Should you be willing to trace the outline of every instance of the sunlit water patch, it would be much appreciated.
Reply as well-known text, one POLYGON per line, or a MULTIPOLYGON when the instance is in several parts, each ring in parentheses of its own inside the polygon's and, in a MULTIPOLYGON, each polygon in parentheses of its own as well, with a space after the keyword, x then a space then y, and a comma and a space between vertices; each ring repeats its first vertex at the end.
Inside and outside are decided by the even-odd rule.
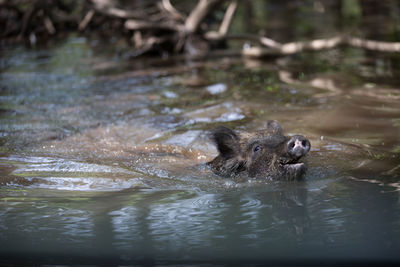
POLYGON ((146 187, 140 175, 133 171, 120 168, 113 166, 109 166, 79 162, 63 159, 44 157, 33 157, 12 156, 0 158, 0 165, 12 165, 13 169, 8 175, 8 177, 3 177, 2 182, 2 186, 13 187, 36 188, 55 190, 90 191, 108 191, 121 190, 131 188, 146 187))

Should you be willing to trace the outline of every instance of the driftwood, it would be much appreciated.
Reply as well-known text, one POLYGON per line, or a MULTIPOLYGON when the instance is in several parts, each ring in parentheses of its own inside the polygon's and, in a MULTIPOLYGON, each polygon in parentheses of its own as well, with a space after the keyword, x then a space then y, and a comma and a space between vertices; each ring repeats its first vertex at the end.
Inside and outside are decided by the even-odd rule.
MULTIPOLYGON (((219 28, 218 32, 208 32, 202 33, 203 38, 209 42, 235 39, 260 44, 257 46, 243 49, 242 54, 249 57, 280 56, 293 54, 305 51, 316 51, 333 48, 342 45, 352 46, 375 51, 386 52, 400 52, 400 42, 387 42, 368 40, 347 36, 340 36, 324 39, 320 39, 309 41, 293 42, 282 44, 268 37, 249 34, 227 34, 238 4, 237 0, 233 0, 229 4, 219 28)), ((158 7, 164 11, 165 18, 160 16, 158 20, 152 20, 147 16, 146 20, 129 19, 125 23, 125 28, 135 31, 154 30, 168 30, 175 33, 172 38, 162 38, 157 42, 154 41, 154 36, 147 37, 147 41, 141 40, 142 46, 149 50, 156 44, 160 45, 160 42, 168 42, 172 40, 175 44, 175 51, 179 51, 179 49, 185 41, 190 40, 189 36, 198 32, 200 24, 204 19, 213 9, 217 5, 225 1, 222 0, 199 0, 194 9, 186 16, 175 8, 169 0, 163 0, 158 3, 158 7)), ((91 0, 94 2, 99 1, 104 2, 104 0, 91 0)), ((119 17, 127 17, 122 13, 119 17)), ((190 46, 189 43, 184 45, 190 46)))
POLYGON ((2 31, 1 38, 5 39, 14 37, 18 40, 30 39, 32 43, 32 40, 36 40, 36 35, 55 35, 61 28, 65 29, 66 25, 74 24, 80 18, 68 13, 69 11, 66 6, 55 6, 53 0, 0 0, 0 19, 3 25, 0 28, 2 31))
POLYGON ((199 27, 200 24, 203 20, 209 13, 215 5, 223 1, 219 0, 199 0, 198 4, 197 5, 189 15, 185 21, 184 28, 187 33, 193 33, 197 31, 199 27))
POLYGON ((325 49, 330 49, 340 46, 350 46, 374 51, 400 53, 400 42, 386 42, 364 39, 345 35, 341 35, 330 38, 286 43, 280 43, 268 37, 244 33, 240 34, 230 34, 229 29, 239 1, 235 0, 198 0, 196 5, 186 14, 168 0, 133 1, 129 6, 119 7, 116 0, 86 0, 79 5, 79 1, 70 1, 71 5, 78 6, 79 10, 72 15, 68 12, 72 7, 65 8, 56 4, 62 1, 40 0, 0 0, 0 12, 5 18, 0 17, 7 22, 3 29, 2 38, 16 36, 20 39, 36 40, 36 35, 43 34, 51 36, 64 31, 67 24, 73 29, 81 31, 99 28, 106 21, 116 21, 119 28, 109 30, 111 34, 130 34, 134 50, 133 57, 148 52, 186 53, 193 55, 207 55, 211 43, 219 43, 229 40, 240 40, 253 45, 245 47, 241 54, 250 57, 281 56, 308 51, 317 51, 325 49), (219 26, 217 31, 210 31, 204 21, 209 16, 226 1, 227 6, 224 17, 219 26))
MULTIPOLYGON (((385 52, 393 52, 397 53, 400 52, 400 42, 387 42, 368 40, 347 36, 338 36, 333 38, 323 39, 319 39, 310 41, 298 42, 294 42, 283 44, 276 43, 274 40, 272 44, 267 44, 260 39, 260 43, 266 47, 253 47, 242 50, 245 56, 253 57, 274 56, 295 54, 304 51, 317 51, 327 49, 331 49, 339 46, 344 45, 361 48, 374 51, 385 52)), ((226 38, 230 38, 227 35, 226 38)))

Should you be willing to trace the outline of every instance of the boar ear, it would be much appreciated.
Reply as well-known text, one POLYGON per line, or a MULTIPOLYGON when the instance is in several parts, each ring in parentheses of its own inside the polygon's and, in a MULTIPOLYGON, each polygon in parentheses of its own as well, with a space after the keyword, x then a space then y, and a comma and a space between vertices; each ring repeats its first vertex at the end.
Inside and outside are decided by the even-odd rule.
POLYGON ((274 120, 270 120, 265 124, 265 128, 268 132, 279 135, 283 135, 283 130, 281 126, 278 121, 274 120))
POLYGON ((239 145, 240 140, 239 136, 232 130, 228 128, 223 126, 220 126, 216 128, 211 132, 211 140, 215 143, 220 154, 225 159, 234 157, 240 155, 240 143, 239 145))

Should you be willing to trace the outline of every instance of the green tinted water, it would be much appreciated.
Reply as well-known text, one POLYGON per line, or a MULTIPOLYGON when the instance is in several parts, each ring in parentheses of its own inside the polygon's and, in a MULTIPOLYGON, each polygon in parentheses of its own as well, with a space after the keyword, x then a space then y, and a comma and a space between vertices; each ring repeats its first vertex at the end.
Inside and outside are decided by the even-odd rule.
POLYGON ((237 58, 219 58, 202 62, 135 59, 131 61, 117 58, 84 39, 73 38, 52 48, 30 50, 22 48, 3 49, 1 58, 0 173, 0 254, 3 262, 29 259, 33 262, 56 264, 126 263, 151 259, 156 263, 226 261, 325 260, 366 260, 399 261, 400 219, 399 185, 400 173, 400 96, 396 55, 378 55, 374 57, 360 50, 341 49, 280 59, 276 61, 250 61, 237 58), (207 136, 210 129, 221 124, 240 130, 252 131, 262 127, 269 118, 279 120, 287 134, 303 133, 311 142, 312 149, 308 156, 309 170, 304 181, 295 183, 254 180, 243 177, 224 179, 212 174, 203 164, 217 154, 207 136))

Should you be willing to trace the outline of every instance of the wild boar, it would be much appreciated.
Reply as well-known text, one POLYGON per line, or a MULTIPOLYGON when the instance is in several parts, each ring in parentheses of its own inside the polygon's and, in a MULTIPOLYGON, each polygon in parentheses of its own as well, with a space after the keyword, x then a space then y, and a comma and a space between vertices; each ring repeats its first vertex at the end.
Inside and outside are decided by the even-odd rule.
POLYGON ((258 178, 264 178, 272 180, 298 180, 302 178, 306 171, 306 164, 299 160, 309 152, 311 145, 308 139, 301 135, 295 135, 291 137, 283 135, 283 131, 280 125, 277 121, 268 121, 265 128, 253 133, 248 133, 244 132, 238 133, 224 126, 220 126, 213 130, 210 135, 211 139, 216 145, 219 155, 211 161, 207 163, 215 173, 221 176, 233 176, 242 173, 248 174, 248 176, 258 178))

